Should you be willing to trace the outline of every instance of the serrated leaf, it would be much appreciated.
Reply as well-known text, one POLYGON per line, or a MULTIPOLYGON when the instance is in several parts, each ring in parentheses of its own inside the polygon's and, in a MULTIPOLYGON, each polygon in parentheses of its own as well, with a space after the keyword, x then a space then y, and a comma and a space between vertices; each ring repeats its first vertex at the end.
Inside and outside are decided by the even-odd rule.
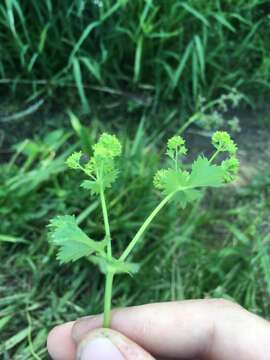
POLYGON ((101 188, 103 189, 110 188, 115 181, 118 175, 118 171, 115 166, 113 158, 103 158, 105 157, 95 155, 87 164, 85 168, 89 173, 93 172, 96 174, 91 178, 96 177, 96 178, 92 180, 84 181, 81 185, 83 188, 91 190, 91 194, 98 194, 101 188))
POLYGON ((136 263, 124 262, 120 260, 114 258, 110 260, 104 257, 100 256, 90 256, 89 259, 90 261, 99 267, 101 272, 105 274, 109 272, 118 273, 126 273, 130 274, 137 273, 139 270, 140 266, 136 263))
POLYGON ((82 155, 82 153, 80 150, 79 152, 75 152, 70 155, 67 159, 66 162, 67 166, 73 169, 80 169, 80 159, 82 155))
POLYGON ((169 194, 173 192, 178 191, 185 188, 188 184, 189 178, 189 174, 187 171, 168 169, 170 170, 167 170, 165 175, 163 179, 163 183, 164 189, 166 194, 169 194))
POLYGON ((192 163, 192 169, 189 181, 189 185, 193 187, 217 187, 221 186, 224 182, 224 169, 220 166, 211 164, 207 158, 200 156, 192 163))
POLYGON ((87 190, 90 190, 91 192, 91 194, 99 194, 100 190, 100 186, 97 180, 96 181, 92 180, 85 180, 81 183, 81 187, 87 190))
POLYGON ((173 193, 175 193, 171 201, 178 203, 183 208, 185 208, 187 204, 196 200, 201 196, 201 192, 198 190, 192 189, 192 186, 190 186, 190 176, 189 172, 180 170, 170 169, 157 171, 154 180, 154 185, 159 189, 163 190, 166 195, 173 193))
POLYGON ((85 180, 81 183, 81 187, 87 190, 90 190, 92 195, 99 194, 100 192, 101 186, 103 189, 110 188, 117 178, 118 172, 116 169, 111 168, 108 172, 104 170, 102 174, 102 178, 101 179, 91 180, 85 180))
POLYGON ((109 171, 104 171, 103 174, 102 180, 103 188, 110 188, 115 181, 116 181, 118 174, 118 170, 114 167, 113 167, 108 170, 109 171))
POLYGON ((173 201, 177 202, 183 209, 190 203, 191 203, 197 200, 202 196, 202 192, 198 190, 190 189, 189 190, 181 191, 175 194, 173 198, 173 201))
POLYGON ((50 221, 49 227, 51 228, 50 234, 50 238, 53 244, 59 247, 57 255, 57 259, 62 263, 66 263, 71 261, 75 261, 85 256, 88 256, 94 253, 101 253, 104 249, 105 245, 105 241, 95 241, 87 236, 78 226, 74 216, 67 215, 63 216, 58 216, 50 221))

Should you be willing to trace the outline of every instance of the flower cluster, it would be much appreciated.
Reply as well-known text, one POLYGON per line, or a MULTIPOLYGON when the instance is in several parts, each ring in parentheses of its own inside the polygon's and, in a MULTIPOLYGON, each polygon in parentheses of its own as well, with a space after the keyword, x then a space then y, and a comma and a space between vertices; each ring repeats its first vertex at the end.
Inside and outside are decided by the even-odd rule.
POLYGON ((239 166, 240 164, 238 159, 234 156, 232 156, 232 157, 223 161, 222 161, 221 165, 224 170, 224 181, 227 183, 235 180, 238 172, 239 170, 239 166))
POLYGON ((228 152, 231 156, 236 154, 237 150, 237 146, 231 138, 229 134, 227 132, 223 131, 217 131, 213 134, 212 138, 212 142, 213 146, 217 149, 218 152, 228 152))
POLYGON ((121 145, 119 141, 115 135, 111 135, 106 133, 103 133, 100 137, 98 142, 93 146, 94 154, 95 157, 112 158, 119 156, 120 156, 122 149, 121 145))
POLYGON ((153 183, 154 187, 160 190, 163 190, 164 188, 164 180, 166 179, 168 172, 168 170, 164 169, 160 169, 162 170, 158 170, 154 176, 153 183))
POLYGON ((180 136, 176 135, 174 136, 168 140, 167 145, 167 150, 166 154, 172 159, 176 161, 177 161, 178 155, 183 156, 187 154, 187 149, 185 145, 185 140, 180 136))

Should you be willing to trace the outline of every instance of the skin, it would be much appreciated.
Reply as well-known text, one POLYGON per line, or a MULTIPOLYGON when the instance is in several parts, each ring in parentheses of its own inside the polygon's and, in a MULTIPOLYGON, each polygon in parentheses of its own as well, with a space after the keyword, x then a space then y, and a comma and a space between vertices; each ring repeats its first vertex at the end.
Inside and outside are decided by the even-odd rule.
POLYGON ((213 360, 270 360, 270 323, 244 309, 240 306, 226 300, 204 299, 206 300, 191 300, 176 302, 150 304, 114 310, 112 314, 111 330, 101 329, 102 323, 102 315, 87 317, 55 327, 49 334, 47 344, 49 353, 54 360, 76 360, 76 350, 81 347, 90 337, 104 336, 110 339, 118 348, 126 360, 174 359, 213 360))

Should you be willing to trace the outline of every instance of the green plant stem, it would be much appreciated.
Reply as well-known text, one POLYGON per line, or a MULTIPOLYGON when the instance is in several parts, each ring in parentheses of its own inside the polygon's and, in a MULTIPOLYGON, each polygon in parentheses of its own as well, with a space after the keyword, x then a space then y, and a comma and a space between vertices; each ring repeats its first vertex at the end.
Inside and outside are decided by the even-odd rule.
POLYGON ((220 152, 218 149, 212 156, 209 161, 211 164, 220 152))
POLYGON ((111 309, 112 291, 114 274, 113 272, 112 272, 108 272, 106 275, 105 287, 104 304, 103 324, 104 329, 105 328, 109 328, 110 327, 111 309))
MULTIPOLYGON (((108 328, 110 325, 111 299, 112 301, 112 290, 114 273, 109 271, 106 275, 105 283, 104 306, 104 310, 103 327, 108 328)), ((112 253, 111 238, 109 222, 107 209, 103 186, 102 188, 102 185, 100 188, 100 195, 103 217, 105 230, 105 234, 107 242, 107 256, 110 260, 112 257, 112 253)))
POLYGON ((163 199, 159 204, 151 213, 145 221, 129 244, 120 257, 119 260, 124 261, 129 255, 132 250, 143 234, 146 229, 150 224, 154 218, 173 196, 176 192, 172 192, 163 199))
POLYGON ((102 210, 104 223, 106 240, 107 240, 107 254, 110 259, 112 257, 112 253, 111 238, 109 222, 107 209, 104 192, 103 187, 100 187, 100 195, 102 210))

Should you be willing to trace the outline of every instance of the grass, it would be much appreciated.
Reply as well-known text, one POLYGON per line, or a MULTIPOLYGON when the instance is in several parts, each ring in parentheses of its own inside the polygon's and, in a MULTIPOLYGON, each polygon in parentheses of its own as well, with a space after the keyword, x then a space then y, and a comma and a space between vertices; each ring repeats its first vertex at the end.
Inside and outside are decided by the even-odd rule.
POLYGON ((129 108, 158 109, 162 103, 177 104, 178 109, 194 107, 200 94, 210 100, 234 87, 245 93, 251 104, 256 100, 264 101, 269 92, 269 75, 270 71, 269 50, 268 2, 264 0, 211 1, 206 4, 204 0, 178 1, 173 0, 159 1, 98 0, 86 2, 78 0, 66 1, 64 7, 50 0, 44 2, 12 0, 0 4, 0 84, 17 103, 19 97, 27 105, 41 101, 77 104, 78 98, 85 112, 96 112, 105 99, 108 106, 129 108))
MULTIPOLYGON (((48 244, 46 224, 53 215, 62 213, 79 214, 78 222, 96 238, 102 237, 102 219, 96 210, 99 205, 95 200, 90 202, 87 194, 79 189, 77 175, 65 168, 64 159, 72 150, 71 144, 88 149, 105 126, 99 122, 92 122, 90 127, 83 126, 73 113, 72 124, 69 128, 51 130, 47 135, 38 136, 13 147, 12 154, 1 165, 0 208, 1 214, 0 237, 1 262, 0 267, 0 326, 1 340, 0 353, 3 359, 46 359, 45 339, 49 330, 54 325, 86 315, 102 311, 103 283, 100 275, 88 262, 82 262, 73 265, 59 266, 55 259, 55 249, 48 244)), ((220 191, 208 192, 204 200, 185 210, 179 219, 179 213, 174 207, 166 209, 154 223, 144 239, 143 247, 139 246, 134 254, 134 260, 143 258, 143 265, 139 274, 133 279, 128 276, 122 276, 121 281, 116 281, 114 292, 114 306, 126 306, 156 301, 212 296, 230 298, 261 315, 270 318, 269 296, 270 292, 269 227, 269 168, 266 168, 247 185, 231 187, 220 191)), ((108 202, 112 219, 111 228, 117 240, 116 251, 123 250, 130 236, 157 202, 157 195, 153 189, 152 178, 160 163, 160 150, 164 134, 150 126, 146 120, 134 131, 124 127, 118 132, 124 143, 124 162, 122 176, 117 184, 109 193, 108 202)), ((189 143, 189 135, 185 135, 189 143)))
MULTIPOLYGON (((108 198, 117 251, 123 250, 129 238, 157 202, 157 195, 153 189, 152 178, 159 165, 162 142, 178 128, 186 129, 187 112, 200 110, 198 103, 201 96, 212 101, 236 88, 245 95, 245 102, 251 105, 263 103, 269 94, 269 4, 266 0, 205 1, 103 0, 92 1, 68 0, 63 7, 50 0, 44 2, 10 0, 0 3, 0 86, 6 96, 1 98, 2 108, 0 116, 1 131, 0 197, 0 356, 5 360, 46 359, 45 337, 52 326, 82 316, 102 311, 103 283, 99 273, 86 262, 60 268, 55 259, 55 249, 48 244, 46 227, 50 218, 57 214, 80 214, 77 221, 96 238, 102 237, 102 220, 96 210, 99 205, 78 188, 78 179, 64 165, 65 158, 78 146, 87 151, 102 131, 113 129, 124 142, 125 165, 118 183, 111 191, 108 198), (50 104, 77 107, 79 101, 84 114, 84 126, 73 113, 69 112, 69 122, 51 115, 50 104), (46 114, 32 122, 28 116, 42 108, 46 114), (142 121, 138 128, 135 122, 142 114, 142 121)), ((114 289, 114 306, 126 306, 154 301, 207 297, 223 297, 232 299, 260 315, 270 318, 269 201, 269 165, 247 184, 208 193, 203 201, 187 209, 180 218, 177 210, 169 207, 159 217, 145 237, 143 249, 138 247, 133 260, 144 258, 142 270, 134 279, 124 275, 114 289)), ((220 122, 220 114, 213 108, 199 116, 208 123, 220 122)), ((203 145, 209 130, 202 124, 197 133, 203 135, 197 144, 203 145)), ((263 122, 269 126, 269 117, 266 113, 263 122)), ((187 140, 193 144, 193 136, 189 133, 187 140)), ((255 150, 252 142, 249 154, 255 150)))

